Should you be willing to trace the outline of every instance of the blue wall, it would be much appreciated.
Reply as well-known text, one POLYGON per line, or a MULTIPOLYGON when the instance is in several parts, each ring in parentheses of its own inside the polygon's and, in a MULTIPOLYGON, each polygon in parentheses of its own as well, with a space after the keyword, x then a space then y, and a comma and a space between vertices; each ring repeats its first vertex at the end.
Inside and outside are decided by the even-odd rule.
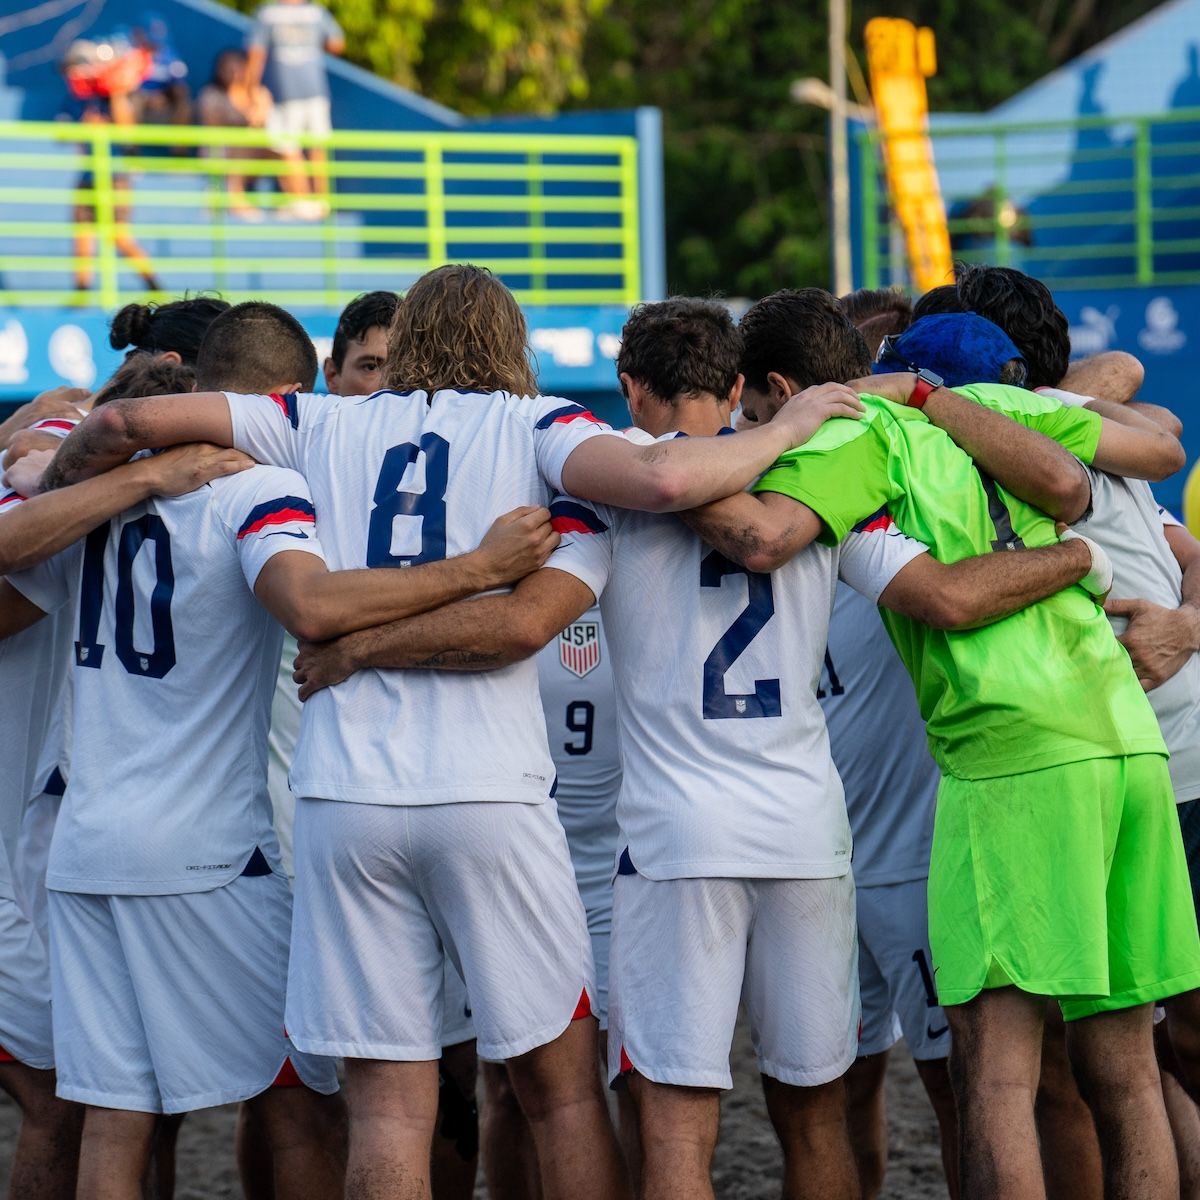
MULTIPOLYGON (((1200 460, 1200 392, 1196 386, 1200 367, 1200 287, 1160 287, 1083 291, 1055 291, 1055 299, 1069 319, 1073 352, 1079 357, 1108 349, 1122 349, 1137 356, 1145 365, 1146 379, 1139 399, 1169 408, 1184 422, 1183 440, 1190 465, 1200 460)), ((1154 487, 1158 500, 1179 514, 1186 469, 1154 487)))
MULTIPOLYGON (((0 405, 22 401, 61 383, 88 388, 104 380, 120 362, 123 354, 108 346, 107 320, 99 314, 74 310, 0 311, 0 405)), ((540 385, 544 393, 568 396, 596 406, 611 418, 625 424, 625 408, 617 389, 615 368, 620 332, 627 314, 623 307, 555 307, 526 309, 540 385)), ((336 323, 336 313, 297 313, 316 343, 321 360, 327 355, 336 323)))

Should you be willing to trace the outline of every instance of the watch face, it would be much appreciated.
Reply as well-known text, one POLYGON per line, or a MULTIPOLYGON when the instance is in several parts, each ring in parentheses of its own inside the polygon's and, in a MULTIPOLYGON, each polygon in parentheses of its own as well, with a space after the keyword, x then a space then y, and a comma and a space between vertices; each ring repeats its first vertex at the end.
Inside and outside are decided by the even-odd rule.
POLYGON ((928 383, 934 388, 938 388, 942 387, 944 382, 942 377, 931 371, 922 368, 918 373, 918 378, 928 383))

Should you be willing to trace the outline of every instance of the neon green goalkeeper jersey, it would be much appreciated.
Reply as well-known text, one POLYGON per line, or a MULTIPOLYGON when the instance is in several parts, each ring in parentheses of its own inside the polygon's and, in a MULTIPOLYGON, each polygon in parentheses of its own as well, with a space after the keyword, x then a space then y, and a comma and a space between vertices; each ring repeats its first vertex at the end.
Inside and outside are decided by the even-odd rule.
MULTIPOLYGON (((932 752, 944 773, 967 780, 999 777, 1087 759, 1144 753, 1167 754, 1154 714, 1101 608, 1081 587, 1073 586, 988 626, 968 631, 941 631, 885 610, 882 614, 892 639, 914 681, 932 752)), ((866 395, 862 420, 827 421, 807 443, 780 457, 753 489, 781 493, 812 507, 827 527, 824 539, 839 543, 855 526, 885 510, 902 532, 927 544, 938 561, 949 562, 993 551, 1050 545, 1058 541, 1052 518, 1013 496, 977 469, 972 459, 919 411, 866 395)), ((1095 453, 1102 423, 1097 414, 1003 385, 976 385, 955 390, 1052 438, 1089 464, 1095 453)))

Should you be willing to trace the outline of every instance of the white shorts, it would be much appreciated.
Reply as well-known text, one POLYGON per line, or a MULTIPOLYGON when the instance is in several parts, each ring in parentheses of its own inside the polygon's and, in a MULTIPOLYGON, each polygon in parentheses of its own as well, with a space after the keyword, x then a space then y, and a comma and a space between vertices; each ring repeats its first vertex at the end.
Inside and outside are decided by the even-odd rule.
POLYGON ((52 1069, 55 1064, 51 1020, 51 998, 49 964, 46 946, 29 915, 18 901, 7 853, 0 840, 0 1049, 16 1061, 38 1069, 52 1069))
MULTIPOLYGON (((594 994, 588 994, 593 1014, 597 1017, 600 1031, 608 1031, 608 991, 609 957, 612 922, 612 882, 606 879, 601 885, 591 888, 580 887, 593 958, 595 985, 594 994)), ((442 1037, 443 1047, 475 1038, 470 1006, 465 984, 447 958, 445 985, 445 1014, 442 1037)))
POLYGON ((853 878, 849 875, 828 879, 786 880, 703 878, 652 881, 635 874, 621 874, 615 884, 610 995, 609 1062, 611 1080, 631 1068, 657 1083, 725 1089, 732 1087, 729 1058, 739 1002, 746 1004, 760 1072, 789 1085, 814 1086, 840 1078, 857 1055, 859 1012, 853 878))
POLYGON ((332 132, 331 105, 328 97, 318 96, 304 99, 276 102, 267 118, 266 129, 272 135, 272 146, 278 153, 295 152, 299 147, 296 137, 306 134, 326 136, 332 132))
POLYGON ((278 874, 239 878, 210 892, 161 896, 111 896, 50 892, 52 1008, 60 1096, 91 1105, 147 1112, 182 1112, 249 1099, 271 1086, 289 1058, 303 1083, 325 1094, 338 1090, 333 1061, 299 1054, 286 1037, 283 1015, 291 900, 286 880, 278 874))
POLYGON ((895 1045, 902 1033, 915 1060, 924 1061, 948 1057, 950 1046, 949 1028, 943 1010, 937 1005, 928 940, 928 902, 926 878, 896 884, 860 886, 857 895, 862 1032, 859 1053, 865 1055, 881 1053, 895 1045))
POLYGON ((594 993, 590 942, 564 836, 551 804, 487 802, 404 807, 303 799, 297 805, 295 844, 297 886, 286 1021, 297 1046, 315 1053, 394 1061, 437 1060, 442 1048, 444 956, 462 973, 469 993, 480 1057, 501 1061, 554 1041, 573 1020, 582 992, 594 993))

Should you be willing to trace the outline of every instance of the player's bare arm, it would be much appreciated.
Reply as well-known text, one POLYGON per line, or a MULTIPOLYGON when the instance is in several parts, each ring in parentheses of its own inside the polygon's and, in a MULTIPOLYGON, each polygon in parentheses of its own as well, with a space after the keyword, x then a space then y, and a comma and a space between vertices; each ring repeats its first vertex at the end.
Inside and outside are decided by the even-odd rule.
MULTIPOLYGON (((1171 410, 1159 405, 1129 400, 1123 404, 1108 397, 1097 398, 1089 394, 1074 392, 1064 388, 1044 388, 1037 389, 1040 394, 1052 396, 1067 404, 1084 406, 1119 424, 1129 424, 1135 428, 1147 428, 1141 418, 1149 421, 1156 427, 1177 440, 1182 436, 1183 424, 1171 410), (1122 411, 1134 415, 1132 420, 1122 419, 1122 411)), ((1168 448, 1164 445, 1163 452, 1168 448)))
POLYGON ((1093 398, 1084 406, 1101 415, 1104 420, 1099 442, 1092 465, 1097 469, 1125 477, 1159 481, 1185 466, 1186 456, 1177 436, 1161 422, 1139 410, 1141 406, 1131 406, 1093 398))
POLYGON ((91 413, 63 441, 42 482, 42 490, 47 491, 92 477, 128 460, 139 450, 167 447, 190 442, 206 442, 228 448, 234 441, 228 404, 223 393, 210 392, 114 400, 91 413))
POLYGON ((914 559, 895 576, 879 597, 879 605, 938 629, 968 629, 990 624, 1082 580, 1093 571, 1095 544, 1080 537, 1056 545, 981 555, 945 564, 926 554, 914 559))
POLYGON ((14 436, 37 421, 61 417, 77 420, 80 415, 79 406, 87 400, 90 394, 87 389, 62 386, 51 389, 40 394, 31 401, 21 406, 0 424, 0 449, 6 449, 14 436))
POLYGON ((786 402, 769 424, 740 432, 736 438, 684 438, 642 446, 611 437, 590 439, 573 451, 562 470, 563 490, 586 500, 655 512, 680 511, 740 492, 784 452, 807 441, 825 421, 835 417, 858 418, 863 410, 856 394, 842 384, 826 384, 808 389, 786 402))
POLYGON ((24 596, 5 579, 0 579, 0 639, 6 639, 24 631, 39 621, 47 614, 24 596))
POLYGON ((1183 572, 1181 603, 1178 608, 1170 609, 1139 598, 1110 598, 1104 608, 1109 615, 1128 618, 1128 625, 1119 638, 1129 653, 1139 680, 1148 692, 1160 686, 1178 672, 1200 648, 1200 542, 1183 526, 1169 526, 1163 531, 1183 572))
POLYGON ((302 701, 324 687, 335 685, 360 669, 375 668, 474 671, 499 669, 536 654, 550 639, 594 605, 596 599, 589 587, 571 574, 547 567, 525 578, 511 594, 462 601, 416 617, 366 630, 322 644, 301 644, 294 674, 302 701))
POLYGON ((207 444, 181 447, 123 465, 99 477, 11 506, 0 518, 0 575, 30 568, 62 550, 124 510, 152 496, 175 496, 190 492, 216 478, 245 470, 254 464, 251 459, 237 451, 207 444))
POLYGON ((1071 363, 1059 386, 1066 390, 1118 403, 1126 403, 1139 391, 1144 380, 1144 367, 1136 357, 1123 351, 1114 350, 1102 352, 1071 363))
MULTIPOLYGON (((982 469, 1010 492, 1055 518, 1069 523, 1081 517, 1090 504, 1091 488, 1085 469, 1071 453, 1044 435, 946 388, 938 388, 929 395, 922 410, 931 422, 944 430, 982 469)), ((900 404, 908 403, 916 377, 906 373, 857 380, 852 386, 900 404)))
POLYGON ((1142 402, 1129 402, 1125 407, 1130 411, 1140 414, 1177 439, 1181 438, 1184 426, 1182 421, 1169 409, 1164 406, 1142 402))
POLYGON ((726 557, 751 571, 765 573, 782 566, 820 535, 824 525, 814 511, 802 502, 778 493, 766 492, 757 494, 741 493, 680 514, 680 518, 707 543, 726 557))
POLYGON ((299 640, 318 642, 403 619, 515 581, 540 568, 559 543, 559 535, 550 527, 549 510, 527 505, 502 516, 493 524, 477 549, 469 553, 400 570, 371 568, 330 572, 321 558, 298 550, 276 554, 260 572, 254 592, 262 604, 299 640))

